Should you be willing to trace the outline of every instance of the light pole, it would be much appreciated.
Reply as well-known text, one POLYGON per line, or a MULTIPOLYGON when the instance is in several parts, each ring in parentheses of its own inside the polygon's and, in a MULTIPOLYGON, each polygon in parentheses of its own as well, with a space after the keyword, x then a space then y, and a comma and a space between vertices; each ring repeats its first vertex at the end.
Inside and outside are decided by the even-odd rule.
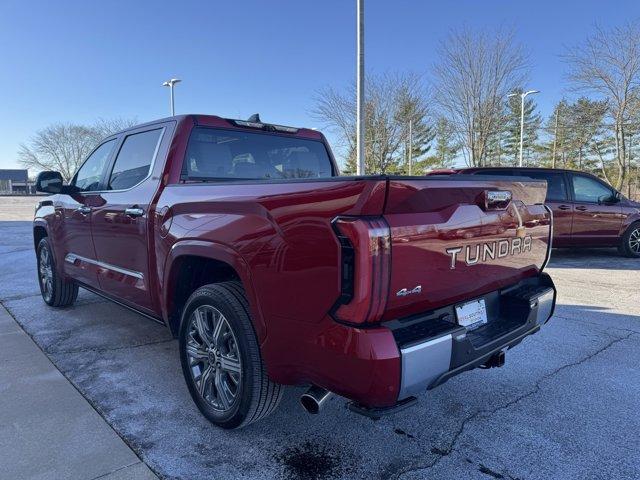
POLYGON ((412 121, 410 118, 409 123, 409 160, 409 176, 412 176, 412 149, 413 145, 412 136, 412 121))
POLYGON ((357 56, 356 107, 356 151, 357 175, 365 175, 365 151, 364 140, 365 136, 364 115, 364 43, 364 0, 356 0, 357 4, 357 56))
POLYGON ((175 115, 174 94, 174 85, 180 82, 181 82, 181 80, 176 78, 173 78, 164 82, 162 85, 170 88, 170 99, 171 115, 173 116, 175 115))
MULTIPOLYGON (((519 94, 521 98, 521 109, 520 132, 520 137, 519 160, 519 167, 523 167, 523 146, 524 124, 524 107, 525 99, 528 95, 533 94, 540 93, 536 90, 531 90, 519 94)), ((510 97, 517 96, 517 93, 512 93, 507 96, 510 97)))

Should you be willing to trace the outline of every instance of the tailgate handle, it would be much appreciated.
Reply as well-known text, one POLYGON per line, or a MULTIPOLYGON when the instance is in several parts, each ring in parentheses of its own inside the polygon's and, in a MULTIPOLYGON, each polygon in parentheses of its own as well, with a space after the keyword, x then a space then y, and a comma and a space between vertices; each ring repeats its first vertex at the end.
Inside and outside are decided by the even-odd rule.
POLYGON ((505 190, 485 190, 482 195, 482 200, 479 205, 485 210, 505 210, 509 205, 512 199, 512 192, 505 190))

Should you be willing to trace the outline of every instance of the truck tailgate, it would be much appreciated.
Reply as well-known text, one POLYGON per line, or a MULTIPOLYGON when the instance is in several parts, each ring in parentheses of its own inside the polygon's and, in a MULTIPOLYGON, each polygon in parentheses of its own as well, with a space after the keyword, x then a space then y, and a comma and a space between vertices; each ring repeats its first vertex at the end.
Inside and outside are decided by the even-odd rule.
POLYGON ((384 213, 391 232, 391 265, 389 294, 383 319, 401 318, 472 298, 516 283, 524 278, 539 274, 548 258, 552 214, 543 206, 547 182, 527 179, 455 175, 455 177, 434 177, 422 179, 390 177, 384 213), (499 202, 494 200, 510 191, 511 200, 499 202))

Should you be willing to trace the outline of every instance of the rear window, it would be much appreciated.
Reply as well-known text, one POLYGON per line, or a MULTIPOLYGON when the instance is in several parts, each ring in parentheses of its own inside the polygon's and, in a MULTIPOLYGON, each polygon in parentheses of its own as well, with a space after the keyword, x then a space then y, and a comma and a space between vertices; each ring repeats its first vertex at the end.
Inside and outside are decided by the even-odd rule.
POLYGON ((280 135, 198 127, 193 130, 190 138, 182 171, 182 178, 186 180, 214 180, 237 179, 254 180, 310 178, 331 177, 333 173, 330 159, 323 142, 280 135))

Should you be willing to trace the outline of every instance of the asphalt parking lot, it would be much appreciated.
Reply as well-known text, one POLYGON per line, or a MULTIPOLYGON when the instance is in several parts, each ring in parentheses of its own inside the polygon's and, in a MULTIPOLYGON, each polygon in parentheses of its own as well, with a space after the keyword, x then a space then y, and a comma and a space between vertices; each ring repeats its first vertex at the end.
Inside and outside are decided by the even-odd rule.
POLYGON ((0 302, 95 409, 159 477, 189 479, 279 478, 526 479, 640 479, 640 261, 618 257, 616 250, 554 251, 549 270, 559 290, 557 312, 544 330, 508 353, 504 368, 468 372, 421 396, 416 407, 376 421, 349 413, 342 398, 333 398, 320 416, 310 416, 297 404, 302 388, 290 388, 275 415, 239 431, 223 431, 208 424, 193 405, 182 378, 176 342, 164 328, 83 290, 75 307, 63 310, 50 309, 41 301, 37 285, 30 222, 31 204, 0 197, 0 302))

